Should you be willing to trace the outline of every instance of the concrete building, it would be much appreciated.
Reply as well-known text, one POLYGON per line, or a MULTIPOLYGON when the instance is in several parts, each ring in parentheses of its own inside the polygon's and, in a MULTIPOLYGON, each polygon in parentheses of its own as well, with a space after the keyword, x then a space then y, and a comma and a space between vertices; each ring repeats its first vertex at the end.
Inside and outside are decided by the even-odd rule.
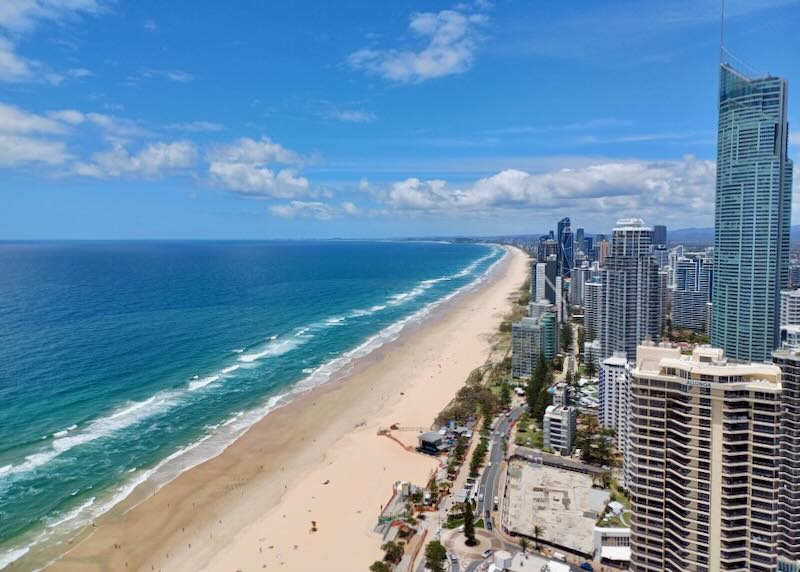
POLYGON ((800 572, 800 501, 800 349, 777 350, 773 355, 773 361, 781 370, 780 462, 780 485, 778 501, 778 572, 800 572))
POLYGON ((570 294, 569 301, 571 306, 584 306, 584 296, 585 284, 591 280, 594 272, 590 266, 588 261, 584 261, 581 266, 573 269, 570 280, 570 294))
POLYGON ((789 288, 800 288, 800 264, 792 264, 789 268, 789 288))
POLYGON ((727 64, 721 64, 720 75, 715 224, 714 281, 712 291, 713 311, 711 341, 714 346, 723 349, 729 358, 744 361, 767 361, 779 342, 779 292, 789 286, 789 253, 792 183, 792 161, 788 158, 787 81, 774 76, 748 77, 727 64))
POLYGON ((681 256, 676 259, 674 271, 674 289, 672 297, 672 327, 676 329, 688 329, 698 331, 707 331, 706 316, 706 304, 710 301, 713 272, 713 261, 710 256, 700 255, 681 256))
POLYGON ((630 411, 629 440, 632 514, 631 537, 631 571, 638 572, 686 571, 691 572, 770 572, 776 569, 777 530, 780 405, 780 369, 771 363, 728 364, 721 349, 696 347, 691 356, 682 356, 678 348, 643 345, 638 348, 636 363, 630 374, 630 411))
MULTIPOLYGON (((627 458, 629 406, 628 363, 624 352, 617 352, 603 361, 599 371, 599 404, 598 419, 604 427, 614 430, 617 448, 627 458)), ((628 478, 628 471, 624 471, 624 480, 626 485, 628 478)))
POLYGON ((564 217, 557 223, 557 232, 556 236, 557 242, 558 268, 559 277, 566 278, 570 277, 572 268, 574 267, 575 258, 574 243, 574 236, 571 227, 571 222, 569 217, 564 217))
POLYGON ((559 345, 559 328, 556 309, 546 301, 542 300, 529 305, 529 316, 522 319, 512 325, 512 377, 516 379, 528 378, 532 375, 541 354, 543 353, 546 359, 551 359, 558 353, 559 345))
POLYGON ((796 290, 785 290, 780 293, 780 326, 796 324, 800 324, 800 289, 796 290))
POLYGON ((574 441, 576 433, 577 415, 577 409, 567 405, 557 405, 553 404, 546 407, 543 423, 543 446, 552 450, 564 456, 568 456, 572 453, 574 441))
POLYGON ((603 287, 602 282, 596 281, 584 283, 584 332, 587 340, 599 340, 600 336, 603 301, 603 287))
POLYGON ((611 248, 602 276, 603 282, 603 297, 600 336, 603 359, 619 351, 625 352, 628 359, 634 360, 637 345, 645 341, 660 341, 663 308, 658 267, 650 254, 652 231, 641 219, 621 219, 613 230, 611 248))

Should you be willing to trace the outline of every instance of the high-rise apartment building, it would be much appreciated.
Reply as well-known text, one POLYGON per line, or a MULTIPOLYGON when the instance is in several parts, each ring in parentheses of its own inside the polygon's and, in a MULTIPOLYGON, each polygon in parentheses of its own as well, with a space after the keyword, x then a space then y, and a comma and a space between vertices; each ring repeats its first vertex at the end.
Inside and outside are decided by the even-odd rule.
POLYGON ((800 290, 785 290, 780 293, 780 326, 793 324, 800 325, 800 290))
POLYGON ((667 227, 664 225, 655 225, 653 228, 653 245, 659 247, 666 247, 667 243, 667 227))
POLYGON ((601 331, 603 303, 603 287, 602 282, 593 280, 584 284, 584 332, 586 340, 595 340, 599 341, 601 331))
POLYGON ((660 339, 663 308, 659 270, 651 255, 652 229, 645 226, 641 219, 621 219, 612 233, 611 250, 602 274, 603 288, 603 299, 600 335, 603 360, 616 352, 625 352, 629 360, 634 359, 637 345, 647 340, 656 342, 660 339))
MULTIPOLYGON (((599 398, 598 419, 604 427, 614 430, 617 450, 622 452, 627 460, 629 404, 628 369, 628 362, 624 352, 618 352, 602 362, 598 378, 599 398)), ((624 485, 627 489, 628 474, 625 470, 624 485)))
POLYGON ((728 364, 721 349, 697 347, 691 356, 682 356, 678 349, 644 344, 638 348, 635 367, 630 372, 629 466, 632 510, 631 535, 631 570, 635 572, 773 572, 777 563, 779 494, 778 479, 781 382, 779 367, 768 363, 728 364))
POLYGON ((773 355, 773 361, 781 370, 780 462, 780 486, 778 500, 778 572, 800 572, 800 383, 800 350, 796 349, 777 350, 773 355))
POLYGON ((699 331, 706 331, 706 305, 710 301, 713 271, 713 261, 710 256, 702 255, 679 256, 675 262, 674 275, 674 290, 672 298, 672 327, 678 329, 687 329, 699 331))
POLYGON ((724 349, 728 358, 746 361, 767 361, 779 340, 778 308, 780 291, 788 286, 792 164, 788 157, 787 82, 775 76, 748 77, 726 64, 722 64, 720 74, 715 223, 714 281, 712 291, 713 312, 711 336, 712 345, 724 349))

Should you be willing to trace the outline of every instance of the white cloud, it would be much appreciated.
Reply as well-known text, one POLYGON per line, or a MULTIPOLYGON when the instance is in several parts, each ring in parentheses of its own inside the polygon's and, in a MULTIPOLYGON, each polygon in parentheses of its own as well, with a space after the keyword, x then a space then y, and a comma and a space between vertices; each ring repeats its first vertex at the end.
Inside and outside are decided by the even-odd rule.
POLYGON ((293 169, 281 169, 276 172, 267 167, 251 163, 226 162, 212 161, 209 167, 209 174, 213 180, 229 190, 248 195, 281 198, 290 198, 307 192, 309 188, 308 180, 296 174, 293 169))
POLYGON ((185 169, 191 167, 195 160, 197 154, 195 146, 190 141, 176 141, 168 143, 161 142, 148 145, 137 154, 131 155, 123 146, 116 146, 110 151, 93 154, 91 162, 80 162, 75 164, 74 169, 75 174, 97 178, 111 178, 125 176, 155 178, 167 172, 185 169))
POLYGON ((159 69, 147 68, 142 70, 136 75, 129 78, 132 82, 142 78, 146 79, 159 78, 166 79, 174 82, 183 83, 191 82, 195 77, 191 74, 182 70, 168 69, 159 69))
POLYGON ((275 215, 284 218, 309 218, 319 220, 329 220, 333 218, 337 215, 336 209, 325 203, 312 201, 291 201, 289 203, 271 206, 269 210, 275 215))
POLYGON ((7 39, 0 36, 0 81, 10 82, 27 81, 33 76, 32 63, 14 52, 14 47, 7 39))
POLYGON ((0 27, 16 32, 30 31, 38 21, 45 20, 58 21, 76 16, 82 13, 87 14, 96 13, 101 10, 101 4, 95 0, 3 0, 0 4, 0 27))
POLYGON ((214 147, 209 154, 209 158, 216 161, 255 163, 259 164, 268 163, 297 164, 303 161, 302 157, 297 153, 288 149, 266 137, 256 140, 245 137, 239 139, 232 144, 214 147))
POLYGON ((50 165, 56 165, 63 164, 69 157, 65 145, 62 141, 49 140, 38 138, 0 133, 0 166, 7 167, 16 167, 28 163, 40 163, 50 165))
POLYGON ((64 121, 58 115, 70 112, 55 112, 49 117, 30 113, 18 107, 0 102, 0 133, 27 134, 33 133, 56 134, 62 134, 66 132, 66 126, 60 121, 64 121))
POLYGON ((16 47, 8 37, 16 37, 21 33, 31 31, 39 21, 61 21, 84 14, 98 13, 103 7, 95 0, 1 0, 0 5, 0 31, 5 31, 7 35, 0 35, 0 81, 9 82, 16 82, 41 80, 58 86, 66 77, 79 78, 89 74, 88 70, 81 68, 71 69, 62 73, 50 71, 41 63, 24 57, 16 53, 16 47))
POLYGON ((305 160, 301 155, 266 137, 257 140, 250 138, 240 138, 231 144, 212 147, 207 156, 209 163, 209 174, 213 182, 231 191, 256 197, 291 198, 310 194, 310 182, 291 168, 276 167, 276 165, 299 165, 305 160))
POLYGON ((373 112, 358 110, 343 110, 331 112, 331 116, 335 119, 346 122, 363 123, 370 123, 376 121, 376 116, 373 112))
POLYGON ((343 212, 349 215, 355 215, 360 214, 361 210, 357 205, 350 201, 346 201, 341 204, 341 208, 343 212))
POLYGON ((379 199, 393 211, 459 215, 468 214, 481 215, 511 209, 529 209, 541 212, 552 212, 567 208, 585 213, 590 217, 601 216, 664 214, 670 212, 684 216, 708 217, 714 212, 715 162, 687 156, 677 161, 614 161, 533 174, 520 170, 508 169, 466 185, 452 185, 443 180, 423 180, 412 178, 397 182, 380 194, 379 199))
POLYGON ((478 27, 488 19, 484 15, 453 10, 443 10, 437 13, 432 12, 416 13, 411 16, 409 28, 426 43, 419 49, 384 49, 380 50, 367 48, 356 51, 348 57, 348 61, 354 68, 364 70, 398 82, 411 83, 463 72, 470 68, 478 41, 478 27))
POLYGON ((166 125, 167 129, 191 133, 212 132, 216 132, 224 130, 224 126, 220 124, 206 121, 192 121, 194 122, 177 123, 173 123, 166 125))

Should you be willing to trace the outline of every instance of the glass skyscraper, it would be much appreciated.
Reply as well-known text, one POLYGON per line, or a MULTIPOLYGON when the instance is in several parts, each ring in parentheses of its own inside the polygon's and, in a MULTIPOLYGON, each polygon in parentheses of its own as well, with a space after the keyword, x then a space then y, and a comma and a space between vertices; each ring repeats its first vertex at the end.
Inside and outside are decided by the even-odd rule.
POLYGON ((723 63, 720 76, 715 225, 714 279, 712 291, 713 312, 711 336, 712 345, 721 348, 729 358, 745 361, 769 361, 772 350, 777 347, 779 338, 778 309, 780 291, 788 286, 792 166, 787 154, 788 131, 787 116, 787 82, 774 76, 749 77, 723 63))

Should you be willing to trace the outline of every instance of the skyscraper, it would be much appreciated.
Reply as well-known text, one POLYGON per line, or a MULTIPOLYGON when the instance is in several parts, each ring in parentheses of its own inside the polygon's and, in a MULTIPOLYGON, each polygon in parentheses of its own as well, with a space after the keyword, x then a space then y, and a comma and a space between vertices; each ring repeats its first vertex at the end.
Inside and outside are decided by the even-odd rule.
POLYGON ((796 572, 800 571, 800 503, 800 351, 796 349, 776 351, 773 355, 774 363, 781 368, 780 469, 780 487, 778 501, 778 572, 796 572))
POLYGON ((569 217, 564 217, 558 222, 557 229, 557 241, 558 265, 559 275, 563 277, 569 277, 575 262, 574 249, 574 236, 571 229, 569 217))
POLYGON ((712 289, 712 344, 723 349, 729 358, 747 361, 767 361, 779 341, 778 306, 780 291, 788 286, 792 162, 788 159, 787 82, 774 76, 747 77, 727 64, 722 64, 720 73, 715 224, 714 282, 712 289))
POLYGON ((653 230, 653 244, 656 246, 660 246, 665 247, 667 243, 667 227, 664 225, 654 225, 653 230))
POLYGON ((677 329, 689 329, 697 331, 707 331, 706 316, 706 305, 710 300, 710 296, 712 281, 712 261, 710 257, 704 254, 679 257, 675 262, 674 275, 675 280, 672 307, 672 326, 677 329))
MULTIPOLYGON (((632 514, 631 527, 631 571, 636 572, 717 572, 721 571, 774 572, 777 558, 779 498, 779 444, 781 373, 775 364, 728 364, 721 350, 708 347, 695 347, 692 356, 682 356, 679 348, 640 346, 630 378, 630 411, 628 443, 632 514)), ((787 526, 796 529, 796 519, 787 526)))
POLYGON ((656 341, 660 339, 662 319, 662 299, 658 267, 650 253, 652 229, 645 226, 641 219, 621 219, 613 231, 610 253, 606 260, 606 265, 602 273, 602 292, 604 299, 601 315, 600 336, 603 360, 616 352, 625 352, 627 359, 634 360, 637 345, 646 340, 656 341))

